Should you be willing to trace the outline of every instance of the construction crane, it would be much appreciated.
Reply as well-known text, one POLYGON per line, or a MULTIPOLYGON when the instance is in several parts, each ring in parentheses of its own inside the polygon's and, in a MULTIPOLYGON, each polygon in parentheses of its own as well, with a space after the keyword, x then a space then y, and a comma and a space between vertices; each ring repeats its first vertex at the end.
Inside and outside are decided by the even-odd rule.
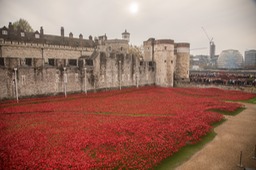
POLYGON ((215 55, 215 45, 213 39, 213 37, 210 39, 205 29, 203 28, 205 27, 201 27, 209 41, 210 46, 210 50, 209 54, 211 59, 213 59, 213 58, 215 55))

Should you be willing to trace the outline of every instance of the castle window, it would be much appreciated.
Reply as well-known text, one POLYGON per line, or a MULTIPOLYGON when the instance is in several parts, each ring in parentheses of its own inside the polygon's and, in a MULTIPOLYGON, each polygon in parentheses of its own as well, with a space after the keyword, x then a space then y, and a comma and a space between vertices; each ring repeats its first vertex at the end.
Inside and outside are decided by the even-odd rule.
POLYGON ((25 75, 20 76, 22 77, 21 82, 22 85, 26 84, 25 83, 25 75))
POLYGON ((7 35, 8 33, 8 31, 6 30, 2 30, 2 35, 7 35))
POLYGON ((35 34, 35 38, 38 38, 36 39, 40 38, 40 35, 39 34, 35 34))
POLYGON ((166 60, 163 61, 166 63, 166 60))
POLYGON ((151 60, 149 63, 149 66, 153 67, 151 66, 153 66, 153 62, 151 60))
POLYGON ((79 68, 84 67, 84 60, 83 59, 81 60, 82 59, 78 60, 78 66, 81 67, 79 68))
POLYGON ((25 37, 25 33, 23 32, 20 33, 21 37, 25 37))
POLYGON ((69 59, 68 62, 69 65, 72 66, 77 66, 77 60, 75 59, 69 59))
POLYGON ((0 66, 5 66, 4 59, 5 58, 0 58, 0 66))
POLYGON ((48 64, 52 66, 55 66, 55 59, 49 58, 48 60, 48 64))
POLYGON ((32 58, 25 58, 25 65, 30 66, 32 66, 32 58))
POLYGON ((93 66, 93 60, 89 59, 86 59, 86 65, 91 66, 93 66))
POLYGON ((123 47, 121 47, 121 52, 123 49, 123 47))
POLYGON ((165 50, 167 50, 167 47, 165 45, 165 50))
POLYGON ((140 66, 144 65, 143 64, 143 61, 140 61, 140 66))
POLYGON ((171 64, 173 64, 173 60, 171 60, 171 64))

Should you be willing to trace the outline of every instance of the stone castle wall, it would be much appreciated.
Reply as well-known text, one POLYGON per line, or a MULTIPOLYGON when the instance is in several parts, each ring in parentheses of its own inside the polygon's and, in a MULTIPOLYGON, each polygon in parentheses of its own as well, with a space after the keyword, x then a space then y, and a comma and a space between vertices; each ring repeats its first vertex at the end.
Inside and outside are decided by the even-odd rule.
POLYGON ((66 89, 68 93, 91 91, 102 89, 118 88, 121 87, 141 86, 154 84, 154 68, 150 66, 148 62, 143 62, 142 65, 137 57, 129 54, 112 54, 100 53, 94 60, 94 65, 85 67, 67 66, 65 72, 63 67, 51 66, 43 66, 41 59, 32 58, 34 62, 41 63, 33 66, 23 66, 18 64, 23 59, 17 58, 3 58, 12 65, 12 67, 6 66, 0 66, 0 77, 2 81, 0 81, 0 99, 8 99, 15 98, 15 84, 14 67, 18 67, 17 73, 18 91, 19 97, 33 96, 64 93, 65 81, 65 73, 67 78, 66 89))
POLYGON ((44 63, 48 63, 48 59, 50 58, 59 59, 77 59, 82 55, 91 55, 95 49, 91 48, 73 47, 68 46, 52 45, 42 44, 28 43, 24 43, 12 41, 5 41, 0 43, 1 47, 1 57, 6 58, 24 58, 22 59, 29 58, 42 58, 44 61, 44 63))
POLYGON ((176 80, 184 79, 188 79, 189 59, 189 43, 175 43, 170 39, 166 39, 156 40, 152 38, 144 42, 144 60, 140 60, 139 57, 129 53, 129 46, 126 40, 104 40, 101 45, 91 47, 55 45, 9 41, 0 41, 0 77, 2 81, 0 84, 0 99, 7 99, 15 97, 15 85, 14 68, 18 68, 17 74, 18 78, 18 92, 21 97, 63 93, 66 86, 67 93, 80 92, 91 90, 117 88, 150 85, 154 84, 165 87, 174 87, 174 75, 176 80))

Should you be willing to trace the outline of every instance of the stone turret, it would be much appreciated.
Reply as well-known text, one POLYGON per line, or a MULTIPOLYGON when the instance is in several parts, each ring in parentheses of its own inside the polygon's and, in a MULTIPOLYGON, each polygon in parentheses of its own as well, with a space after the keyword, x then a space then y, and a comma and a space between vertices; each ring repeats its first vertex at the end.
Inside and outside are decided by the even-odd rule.
POLYGON ((174 53, 174 41, 170 39, 163 39, 155 40, 154 38, 150 38, 142 44, 144 44, 144 60, 149 62, 153 61, 154 62, 156 66, 155 79, 155 84, 159 86, 168 87, 173 87, 174 81, 174 77, 175 61, 176 59, 174 53))
POLYGON ((188 43, 175 43, 175 47, 176 63, 175 80, 182 81, 189 81, 189 69, 190 51, 190 44, 188 43))
POLYGON ((174 77, 175 60, 174 49, 174 41, 170 39, 162 39, 160 40, 155 40, 154 45, 154 53, 153 58, 156 64, 156 77, 155 81, 156 85, 157 85, 165 87, 173 87, 174 77))

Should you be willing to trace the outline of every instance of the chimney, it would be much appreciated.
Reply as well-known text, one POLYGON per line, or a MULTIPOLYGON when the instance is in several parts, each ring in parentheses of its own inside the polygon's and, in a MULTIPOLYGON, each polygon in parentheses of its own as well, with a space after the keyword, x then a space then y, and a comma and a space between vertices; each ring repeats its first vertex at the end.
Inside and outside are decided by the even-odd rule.
POLYGON ((61 36, 64 37, 64 27, 61 27, 61 36))
POLYGON ((71 31, 69 34, 69 38, 73 38, 73 35, 71 31))
POLYGON ((83 35, 81 33, 79 36, 79 39, 83 39, 83 35))
POLYGON ((8 28, 10 29, 8 30, 13 30, 13 27, 12 22, 9 22, 8 28))
POLYGON ((44 31, 42 25, 40 28, 40 35, 43 36, 44 35, 44 31))

